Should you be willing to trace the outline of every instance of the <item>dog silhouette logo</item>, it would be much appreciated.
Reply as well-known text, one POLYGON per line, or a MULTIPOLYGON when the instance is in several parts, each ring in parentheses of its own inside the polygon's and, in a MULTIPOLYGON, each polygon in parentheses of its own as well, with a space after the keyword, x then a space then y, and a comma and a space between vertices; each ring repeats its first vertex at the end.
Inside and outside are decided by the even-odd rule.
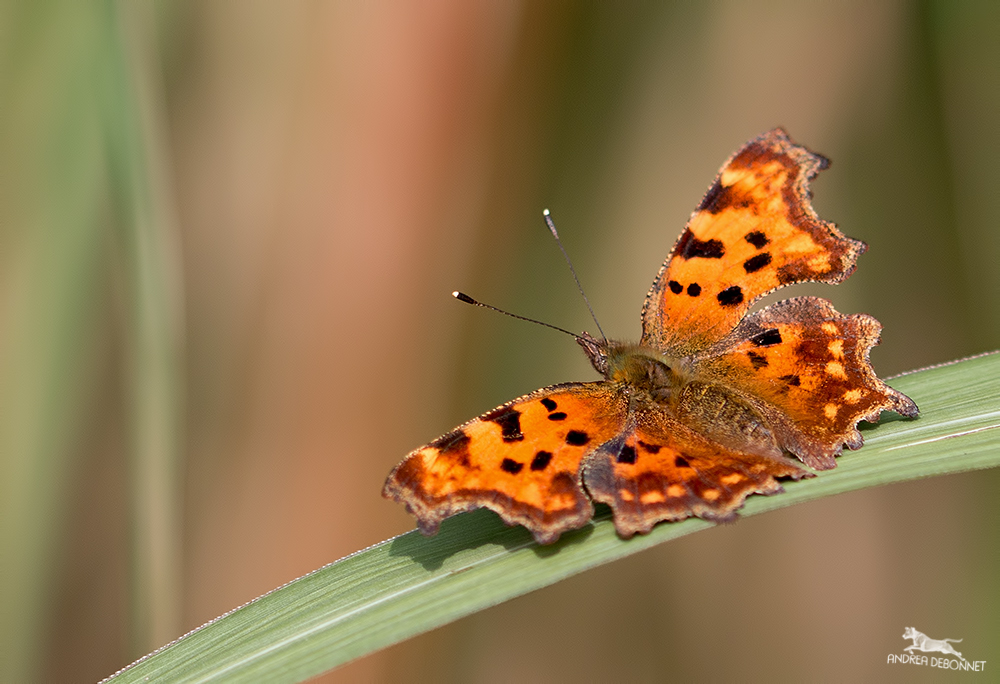
POLYGON ((905 627, 904 633, 902 638, 906 639, 910 639, 914 642, 909 646, 905 647, 904 650, 912 654, 914 650, 927 653, 934 652, 938 652, 955 655, 964 662, 965 660, 961 653, 956 650, 949 642, 961 642, 963 639, 933 639, 912 627, 905 627))

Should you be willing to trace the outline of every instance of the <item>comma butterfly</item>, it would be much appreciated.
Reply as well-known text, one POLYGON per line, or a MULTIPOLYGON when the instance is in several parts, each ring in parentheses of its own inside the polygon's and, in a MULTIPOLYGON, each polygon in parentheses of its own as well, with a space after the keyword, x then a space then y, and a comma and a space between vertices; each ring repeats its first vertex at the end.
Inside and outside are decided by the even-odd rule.
POLYGON ((409 454, 389 475, 382 495, 405 505, 424 534, 434 534, 443 518, 482 506, 494 510, 506 523, 524 525, 541 545, 555 542, 563 532, 584 526, 593 517, 595 501, 609 504, 620 537, 649 532, 656 523, 695 516, 715 522, 732 521, 748 495, 782 492, 778 478, 802 479, 813 475, 785 455, 790 453, 815 470, 833 469, 843 448, 858 449, 864 441, 856 426, 860 420, 876 421, 884 409, 910 417, 919 413, 914 401, 876 378, 868 354, 879 341, 880 323, 866 314, 841 315, 825 299, 805 296, 782 301, 747 315, 754 301, 779 287, 809 281, 840 283, 854 271, 857 257, 868 248, 818 217, 809 203, 808 183, 829 161, 794 143, 780 127, 748 142, 726 162, 661 268, 645 300, 639 344, 599 339, 584 333, 576 339, 604 380, 548 386, 490 411, 409 454))

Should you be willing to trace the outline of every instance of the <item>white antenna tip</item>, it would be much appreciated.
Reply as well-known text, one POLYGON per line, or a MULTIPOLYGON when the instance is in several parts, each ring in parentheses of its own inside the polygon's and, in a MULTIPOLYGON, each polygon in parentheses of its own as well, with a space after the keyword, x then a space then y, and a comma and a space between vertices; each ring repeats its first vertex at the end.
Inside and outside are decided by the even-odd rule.
POLYGON ((546 208, 547 209, 543 209, 543 216, 549 216, 550 214, 549 210, 546 208))
POLYGON ((452 296, 456 298, 460 298, 461 293, 457 291, 453 291, 452 294, 452 296))

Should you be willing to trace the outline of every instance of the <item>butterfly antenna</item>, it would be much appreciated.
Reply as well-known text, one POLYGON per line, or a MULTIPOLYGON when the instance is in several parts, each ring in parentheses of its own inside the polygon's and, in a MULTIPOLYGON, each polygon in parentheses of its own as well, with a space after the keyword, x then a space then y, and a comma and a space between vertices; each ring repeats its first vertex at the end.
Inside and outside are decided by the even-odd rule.
POLYGON ((602 338, 607 342, 607 338, 602 329, 589 300, 583 289, 574 267, 568 254, 562 244, 551 216, 549 210, 545 209, 543 212, 544 220, 556 242, 566 261, 580 293, 584 300, 589 311, 602 338))
POLYGON ((580 335, 564 329, 544 322, 515 314, 481 302, 459 291, 451 293, 455 298, 465 303, 480 307, 486 308, 513 318, 541 325, 561 332, 570 335, 576 339, 580 339, 580 335))

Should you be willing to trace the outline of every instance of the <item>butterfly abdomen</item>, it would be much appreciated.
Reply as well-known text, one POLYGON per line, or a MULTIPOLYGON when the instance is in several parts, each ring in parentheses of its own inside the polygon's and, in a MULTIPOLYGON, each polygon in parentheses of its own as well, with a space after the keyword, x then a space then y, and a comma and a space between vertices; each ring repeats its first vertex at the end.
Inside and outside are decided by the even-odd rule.
POLYGON ((714 384, 693 381, 686 384, 678 393, 674 410, 678 420, 721 445, 744 452, 765 455, 780 455, 783 451, 762 416, 749 405, 724 388, 714 384))

